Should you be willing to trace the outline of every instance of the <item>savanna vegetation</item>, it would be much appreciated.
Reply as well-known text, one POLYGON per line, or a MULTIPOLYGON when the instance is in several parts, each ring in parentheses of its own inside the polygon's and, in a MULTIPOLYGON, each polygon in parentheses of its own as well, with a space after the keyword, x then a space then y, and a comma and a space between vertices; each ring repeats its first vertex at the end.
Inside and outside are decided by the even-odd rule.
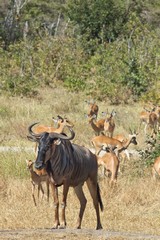
POLYGON ((50 86, 57 82, 72 91, 78 92, 85 91, 85 93, 97 99, 101 100, 108 99, 112 104, 127 103, 131 100, 134 101, 143 100, 151 100, 158 104, 159 100, 159 76, 160 34, 159 30, 160 20, 159 21, 160 8, 159 1, 133 1, 117 0, 86 1, 58 0, 54 1, 16 0, 8 1, 0 0, 1 9, 0 16, 0 55, 1 73, 0 77, 1 83, 1 93, 9 93, 13 96, 21 95, 30 96, 37 96, 39 87, 50 86))
MULTIPOLYGON (((42 1, 30 0, 0 0, 0 63, 1 67, 0 80, 0 120, 1 132, 0 139, 1 147, 5 147, 5 151, 1 148, 0 175, 0 203, 1 207, 0 222, 0 229, 35 228, 48 228, 52 227, 53 212, 52 195, 48 206, 45 199, 35 207, 32 200, 29 173, 26 168, 25 158, 35 160, 34 143, 27 140, 27 127, 34 122, 40 122, 47 125, 53 124, 52 117, 59 115, 65 116, 74 122, 75 137, 74 142, 91 148, 90 140, 94 133, 85 116, 88 110, 85 100, 95 100, 100 109, 98 118, 101 118, 101 112, 116 110, 115 122, 116 124, 115 133, 122 133, 128 136, 129 128, 138 130, 139 124, 139 114, 145 104, 149 101, 159 106, 160 102, 159 92, 160 88, 160 33, 159 29, 160 21, 160 4, 158 0, 148 1, 103 0, 99 1, 81 0, 76 1, 70 0, 42 1)), ((131 160, 124 163, 118 176, 117 187, 111 189, 107 183, 107 178, 99 178, 100 187, 105 209, 101 212, 103 228, 112 231, 138 232, 142 233, 160 235, 160 185, 159 181, 152 181, 151 174, 151 167, 155 157, 160 155, 159 139, 158 135, 152 152, 146 152, 148 138, 141 129, 137 137, 138 145, 128 147, 136 153, 131 156, 131 160)), ((71 189, 69 193, 67 205, 67 217, 68 227, 75 227, 79 204, 71 189)), ((85 190, 88 200, 87 207, 81 228, 95 228, 95 217, 90 197, 87 190, 85 190)))

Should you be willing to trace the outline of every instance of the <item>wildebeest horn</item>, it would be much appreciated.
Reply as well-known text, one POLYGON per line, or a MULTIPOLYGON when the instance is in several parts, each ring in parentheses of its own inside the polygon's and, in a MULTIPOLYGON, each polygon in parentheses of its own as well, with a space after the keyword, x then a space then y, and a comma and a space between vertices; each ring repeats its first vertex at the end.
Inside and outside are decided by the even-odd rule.
POLYGON ((32 131, 32 127, 40 122, 37 122, 32 124, 28 127, 28 131, 31 136, 39 138, 41 137, 42 133, 41 134, 37 134, 32 131))
POLYGON ((27 139, 30 141, 34 142, 38 142, 39 138, 37 138, 34 136, 27 136, 27 139))
POLYGON ((72 128, 68 127, 69 130, 71 134, 71 136, 69 137, 65 135, 56 133, 50 133, 49 135, 51 140, 52 139, 56 139, 57 138, 65 140, 71 140, 75 137, 75 133, 72 128))
MULTIPOLYGON (((54 138, 52 139, 58 138, 66 140, 71 140, 75 137, 75 133, 72 128, 68 127, 69 131, 70 129, 71 135, 70 137, 69 137, 65 135, 56 133, 50 133, 49 135, 51 139, 54 138)), ((38 123, 35 123, 31 124, 28 128, 29 133, 32 137, 32 140, 35 140, 40 138, 44 133, 40 133, 40 134, 35 133, 32 131, 32 127, 38 123)), ((27 138, 30 140, 31 140, 29 137, 27 138)))

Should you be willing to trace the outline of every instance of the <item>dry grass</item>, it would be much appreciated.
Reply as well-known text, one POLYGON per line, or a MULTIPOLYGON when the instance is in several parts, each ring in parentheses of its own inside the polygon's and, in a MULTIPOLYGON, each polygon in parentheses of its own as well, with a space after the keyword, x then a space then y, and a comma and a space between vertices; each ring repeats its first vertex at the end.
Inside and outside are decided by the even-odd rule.
MULTIPOLYGON (((104 205, 104 212, 101 213, 103 228, 110 231, 134 232, 138 232, 150 234, 160 234, 160 200, 159 202, 160 194, 160 182, 155 183, 150 180, 150 178, 138 179, 131 182, 125 178, 119 177, 118 187, 110 189, 107 183, 106 179, 100 181, 101 192, 104 205)), ((42 201, 40 200, 37 207, 35 207, 31 196, 31 186, 29 179, 25 180, 18 180, 12 179, 6 181, 1 179, 1 183, 0 188, 1 192, 0 199, 1 210, 0 221, 0 229, 5 229, 42 228, 49 228, 53 227, 54 211, 52 198, 50 198, 50 202, 48 206, 46 199, 42 201)), ((72 189, 70 189, 67 204, 67 224, 69 228, 74 228, 76 225, 77 215, 78 217, 79 203, 72 189)), ((82 228, 95 229, 96 223, 95 214, 90 195, 87 188, 84 184, 84 190, 87 197, 88 201, 82 225, 82 228)), ((60 199, 61 197, 61 188, 60 190, 60 199)))
MULTIPOLYGON (((140 232, 151 234, 160 234, 160 182, 153 182, 151 179, 150 169, 142 169, 141 158, 136 159, 134 158, 129 162, 127 162, 123 170, 123 174, 119 174, 117 187, 110 189, 107 183, 107 179, 99 179, 104 207, 104 212, 101 213, 103 228, 108 230, 115 231, 140 232)), ((67 117, 75 123, 74 129, 76 133, 74 142, 91 147, 90 142, 93 132, 84 116, 88 109, 86 103, 84 102, 87 98, 85 96, 66 92, 64 89, 55 88, 51 90, 44 89, 41 93, 39 99, 9 98, 1 97, 0 116, 1 133, 0 140, 2 146, 13 146, 34 148, 34 144, 26 139, 27 131, 27 127, 34 122, 39 121, 43 124, 51 125, 51 118, 58 114, 67 117)), ((1 208, 0 221, 0 229, 39 228, 51 228, 53 224, 54 212, 53 203, 51 198, 49 204, 44 200, 35 207, 31 195, 31 186, 25 164, 23 160, 28 159, 34 160, 34 156, 33 151, 29 152, 5 152, 1 153, 0 174, 1 174, 0 183, 0 204, 1 208)), ((142 106, 137 104, 130 106, 110 106, 105 103, 99 103, 100 107, 99 119, 102 111, 106 111, 107 107, 110 112, 113 108, 117 111, 116 122, 116 129, 115 133, 125 133, 127 137, 129 127, 137 129, 139 124, 138 113, 142 110, 142 106)), ((79 208, 79 204, 72 189, 70 189, 67 205, 67 219, 68 227, 73 228, 75 227, 79 208)), ((82 228, 87 228, 91 229, 95 228, 96 224, 95 214, 91 199, 85 185, 84 188, 87 197, 88 201, 82 224, 82 228)), ((141 131, 138 137, 139 144, 137 148, 142 149, 144 145, 144 137, 141 131)), ((116 237, 115 239, 124 239, 116 237)))

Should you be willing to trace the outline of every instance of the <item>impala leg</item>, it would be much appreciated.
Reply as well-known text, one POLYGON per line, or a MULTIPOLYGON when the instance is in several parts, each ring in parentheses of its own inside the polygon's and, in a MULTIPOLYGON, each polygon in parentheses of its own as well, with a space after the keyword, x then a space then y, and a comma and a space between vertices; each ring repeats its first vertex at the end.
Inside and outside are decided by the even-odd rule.
POLYGON ((157 180, 156 179, 157 172, 156 172, 154 167, 152 167, 152 176, 153 180, 157 180))
MULTIPOLYGON (((38 187, 39 189, 39 193, 41 191, 42 194, 41 199, 43 199, 44 195, 44 191, 42 186, 41 183, 38 187)), ((39 197, 38 196, 38 198, 39 198, 39 197)))
POLYGON ((142 121, 140 121, 139 128, 138 127, 138 132, 140 132, 142 124, 142 121))
POLYGON ((109 182, 110 187, 112 187, 116 186, 117 181, 117 177, 118 167, 116 170, 112 170, 112 173, 110 183, 109 182))
POLYGON ((126 148, 124 151, 128 159, 129 160, 130 160, 130 156, 128 150, 126 148))
POLYGON ((62 229, 66 228, 66 218, 65 213, 66 207, 67 193, 68 195, 69 185, 68 184, 64 184, 63 187, 63 194, 62 199, 62 203, 61 207, 62 205, 62 210, 61 223, 60 228, 62 229))
POLYGON ((35 184, 32 183, 32 196, 34 203, 35 206, 37 206, 34 194, 35 188, 35 184))
POLYGON ((97 223, 97 225, 96 230, 101 229, 102 229, 101 221, 100 220, 99 205, 98 199, 97 188, 97 183, 95 180, 94 182, 89 179, 88 178, 87 182, 86 182, 92 198, 93 200, 94 207, 96 211, 97 223))
POLYGON ((148 124, 145 124, 144 131, 145 135, 147 135, 148 124))
POLYGON ((58 188, 52 183, 50 183, 51 188, 54 201, 55 215, 55 217, 53 229, 57 229, 60 224, 59 217, 59 205, 58 192, 58 188))
POLYGON ((80 208, 77 224, 77 229, 81 229, 81 224, 83 216, 87 201, 84 194, 82 187, 82 185, 78 185, 78 186, 74 188, 75 193, 79 200, 80 204, 80 208))

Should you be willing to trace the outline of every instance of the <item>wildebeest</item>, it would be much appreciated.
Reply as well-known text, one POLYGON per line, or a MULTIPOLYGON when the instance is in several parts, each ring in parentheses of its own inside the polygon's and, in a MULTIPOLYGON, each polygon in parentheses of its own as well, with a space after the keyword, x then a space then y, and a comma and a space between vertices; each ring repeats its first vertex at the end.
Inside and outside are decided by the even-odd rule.
POLYGON ((35 167, 40 175, 41 169, 45 168, 50 178, 50 182, 51 188, 53 192, 55 211, 55 219, 54 228, 66 228, 66 221, 65 212, 67 196, 70 185, 73 187, 78 198, 80 203, 80 209, 78 219, 77 228, 80 229, 83 216, 87 201, 84 194, 82 187, 85 181, 86 181, 89 190, 92 197, 96 213, 97 220, 97 224, 96 229, 101 229, 102 227, 100 219, 99 204, 102 211, 103 209, 103 204, 101 199, 99 186, 97 181, 97 177, 98 167, 96 155, 92 153, 89 149, 70 142, 75 136, 73 129, 69 128, 71 135, 70 137, 62 134, 53 133, 49 133, 45 132, 40 134, 36 134, 32 131, 32 127, 36 124, 32 124, 28 129, 31 137, 32 135, 32 140, 39 142, 38 150, 38 154, 35 163, 35 167), (59 210, 58 187, 63 185, 62 206, 62 218, 60 224, 59 214, 59 210))

